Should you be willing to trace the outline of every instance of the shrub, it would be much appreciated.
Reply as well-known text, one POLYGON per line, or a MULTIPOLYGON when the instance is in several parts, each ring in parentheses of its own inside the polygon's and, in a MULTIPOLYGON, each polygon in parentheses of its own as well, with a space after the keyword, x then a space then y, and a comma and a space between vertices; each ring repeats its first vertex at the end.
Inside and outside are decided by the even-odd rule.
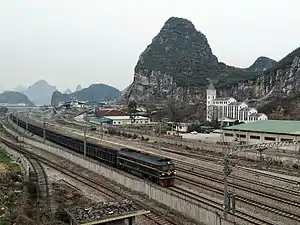
POLYGON ((293 168, 295 169, 299 169, 299 165, 297 164, 293 164, 293 168))
POLYGON ((137 134, 133 134, 132 138, 135 139, 139 136, 137 134))

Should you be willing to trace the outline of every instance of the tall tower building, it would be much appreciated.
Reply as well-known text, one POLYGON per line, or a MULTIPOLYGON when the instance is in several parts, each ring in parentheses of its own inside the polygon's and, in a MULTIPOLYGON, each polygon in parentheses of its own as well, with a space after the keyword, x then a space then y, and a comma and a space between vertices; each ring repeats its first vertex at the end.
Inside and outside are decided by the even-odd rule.
POLYGON ((216 97, 216 90, 213 84, 211 83, 210 83, 206 91, 207 98, 206 105, 207 103, 207 108, 206 113, 207 111, 206 119, 207 121, 211 121, 212 117, 212 115, 211 115, 213 110, 211 109, 213 108, 209 107, 213 105, 213 101, 216 97))

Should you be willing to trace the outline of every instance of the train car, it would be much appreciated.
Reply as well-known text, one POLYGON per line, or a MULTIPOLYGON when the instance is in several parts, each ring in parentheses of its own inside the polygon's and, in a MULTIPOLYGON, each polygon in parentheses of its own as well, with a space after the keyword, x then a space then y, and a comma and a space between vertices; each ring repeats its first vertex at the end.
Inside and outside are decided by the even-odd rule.
POLYGON ((152 155, 143 153, 132 149, 124 148, 118 152, 117 163, 117 167, 121 169, 144 178, 151 180, 158 184, 162 186, 173 186, 176 172, 175 173, 175 168, 174 164, 171 159, 166 158, 152 155))
POLYGON ((118 150, 106 147, 107 146, 102 146, 91 143, 87 143, 87 156, 106 163, 114 167, 118 166, 117 165, 117 156, 118 150))
MULTIPOLYGON (((169 158, 159 157, 143 153, 132 149, 128 149, 124 148, 119 151, 108 147, 102 146, 87 142, 86 145, 86 153, 87 157, 93 158, 99 161, 114 167, 124 170, 128 172, 150 180, 162 186, 173 186, 175 177, 175 168, 174 164, 169 158)), ((46 139, 54 143, 64 147, 80 154, 84 154, 84 146, 83 141, 75 138, 60 134, 48 129, 45 129, 46 139)), ((32 124, 28 123, 28 131, 43 138, 44 133, 43 128, 32 124)), ((21 127, 25 129, 27 123, 23 121, 10 114, 10 117, 14 123, 18 123, 21 127)))

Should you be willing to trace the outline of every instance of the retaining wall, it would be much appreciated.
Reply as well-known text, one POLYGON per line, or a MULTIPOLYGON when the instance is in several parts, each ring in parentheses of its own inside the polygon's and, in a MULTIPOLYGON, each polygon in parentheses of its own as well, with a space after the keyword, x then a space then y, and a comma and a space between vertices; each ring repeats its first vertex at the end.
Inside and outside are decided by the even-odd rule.
MULTIPOLYGON (((36 147, 42 149, 71 161, 81 166, 99 174, 106 178, 122 185, 134 191, 147 195, 151 199, 163 204, 171 208, 172 209, 182 213, 182 214, 199 222, 210 225, 231 225, 235 224, 229 221, 225 221, 220 215, 222 215, 222 211, 217 211, 210 208, 204 204, 196 203, 187 198, 180 195, 175 194, 171 191, 166 188, 160 187, 149 182, 124 173, 113 168, 109 168, 105 166, 100 164, 93 160, 89 159, 84 159, 83 156, 70 153, 66 150, 59 149, 24 137, 20 137, 19 140, 36 147)), ((16 136, 18 134, 13 131, 8 129, 4 126, 10 133, 16 136)), ((24 130, 19 127, 19 131, 24 132, 24 130)), ((14 127, 17 126, 13 123, 14 127)))

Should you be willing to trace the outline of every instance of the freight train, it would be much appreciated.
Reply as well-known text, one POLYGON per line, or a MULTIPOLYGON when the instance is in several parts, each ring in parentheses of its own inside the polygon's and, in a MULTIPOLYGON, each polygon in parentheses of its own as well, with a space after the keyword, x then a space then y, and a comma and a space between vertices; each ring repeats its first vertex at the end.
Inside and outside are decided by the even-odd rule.
MULTIPOLYGON (((175 175, 176 173, 174 164, 171 159, 147 154, 133 149, 125 148, 118 150, 86 141, 86 156, 97 160, 108 165, 125 171, 130 173, 152 181, 164 187, 174 185, 175 175)), ((46 139, 57 144, 80 154, 84 154, 84 144, 82 140, 71 137, 58 133, 46 128, 44 129, 37 125, 29 123, 27 123, 21 119, 16 117, 11 113, 9 116, 12 121, 19 126, 40 137, 44 137, 44 133, 46 139)))

